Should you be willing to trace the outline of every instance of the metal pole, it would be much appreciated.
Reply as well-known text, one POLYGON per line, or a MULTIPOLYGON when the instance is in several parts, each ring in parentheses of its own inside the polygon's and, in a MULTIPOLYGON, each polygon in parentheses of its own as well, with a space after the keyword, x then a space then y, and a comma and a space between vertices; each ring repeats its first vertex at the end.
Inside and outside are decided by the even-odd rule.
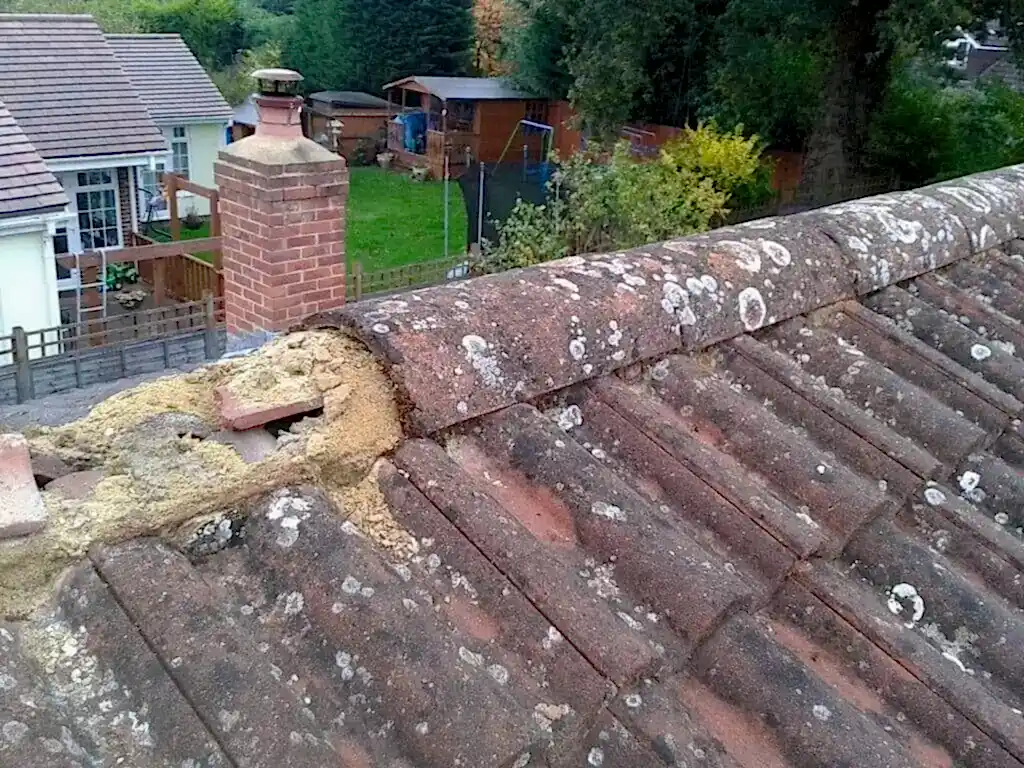
POLYGON ((484 191, 485 179, 485 164, 481 162, 479 165, 479 180, 478 203, 478 212, 477 223, 478 227, 477 234, 477 247, 482 251, 482 228, 484 216, 484 205, 485 195, 484 191))
POLYGON ((444 258, 447 259, 449 255, 449 155, 446 146, 444 157, 444 258))

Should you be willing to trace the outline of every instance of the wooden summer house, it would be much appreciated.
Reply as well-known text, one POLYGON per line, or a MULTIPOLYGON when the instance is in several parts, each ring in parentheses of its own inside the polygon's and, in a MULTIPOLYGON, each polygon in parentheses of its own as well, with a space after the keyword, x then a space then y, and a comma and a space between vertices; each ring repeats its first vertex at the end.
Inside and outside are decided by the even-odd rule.
POLYGON ((395 154, 399 164, 409 167, 427 167, 434 178, 443 178, 445 154, 449 157, 451 177, 458 178, 472 162, 496 163, 511 151, 521 152, 514 139, 524 120, 537 125, 550 125, 549 102, 519 90, 501 78, 411 76, 385 85, 391 116, 388 126, 388 149, 395 154))

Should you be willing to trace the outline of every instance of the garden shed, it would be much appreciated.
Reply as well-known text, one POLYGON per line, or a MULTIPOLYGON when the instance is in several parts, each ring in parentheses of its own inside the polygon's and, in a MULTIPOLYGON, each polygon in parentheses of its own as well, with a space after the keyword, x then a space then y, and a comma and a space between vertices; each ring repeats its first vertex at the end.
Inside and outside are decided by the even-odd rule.
POLYGON ((451 177, 459 177, 472 162, 495 163, 512 153, 531 155, 531 160, 540 160, 550 146, 552 135, 549 101, 522 91, 502 78, 410 76, 386 85, 385 90, 391 113, 388 129, 388 149, 395 154, 399 163, 411 167, 428 167, 435 178, 443 177, 445 153, 449 156, 451 177))
POLYGON ((390 115, 388 100, 364 92, 330 90, 313 93, 309 96, 305 110, 305 121, 306 135, 332 151, 338 152, 351 162, 356 161, 356 155, 361 153, 360 160, 364 163, 373 161, 377 151, 384 149, 388 122, 390 115))

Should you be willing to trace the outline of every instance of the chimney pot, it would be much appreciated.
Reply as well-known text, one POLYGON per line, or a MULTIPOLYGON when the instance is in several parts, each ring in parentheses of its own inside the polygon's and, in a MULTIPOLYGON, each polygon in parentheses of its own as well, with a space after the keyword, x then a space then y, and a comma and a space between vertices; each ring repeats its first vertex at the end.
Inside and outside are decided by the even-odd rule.
POLYGON ((303 101, 297 94, 298 85, 303 79, 302 75, 293 70, 278 68, 268 68, 254 71, 251 76, 258 82, 258 93, 255 98, 259 116, 256 132, 257 136, 291 139, 300 138, 302 134, 300 115, 303 101))

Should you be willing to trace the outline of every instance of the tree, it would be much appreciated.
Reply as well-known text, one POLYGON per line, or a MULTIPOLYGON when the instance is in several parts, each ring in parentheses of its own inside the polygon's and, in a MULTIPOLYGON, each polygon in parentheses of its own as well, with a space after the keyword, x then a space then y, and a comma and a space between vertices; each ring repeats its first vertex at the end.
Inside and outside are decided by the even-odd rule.
POLYGON ((294 30, 286 51, 286 61, 304 74, 308 88, 338 88, 378 92, 385 83, 411 74, 458 75, 466 73, 470 65, 473 28, 470 0, 297 0, 294 13, 294 30))
POLYGON ((514 20, 509 32, 508 53, 514 77, 521 86, 540 95, 570 97, 594 133, 612 136, 623 121, 633 119, 681 125, 698 120, 707 91, 709 43, 714 33, 713 21, 722 11, 727 0, 652 0, 642 3, 625 3, 620 0, 516 0, 514 20))
POLYGON ((475 0, 473 7, 474 27, 473 67, 476 72, 487 76, 500 74, 502 69, 499 55, 503 28, 506 20, 506 3, 502 0, 475 0))
POLYGON ((760 130, 773 142, 807 150, 806 178, 816 183, 843 183, 865 172, 874 121, 880 113, 890 81, 911 60, 935 56, 956 25, 975 28, 997 18, 1017 46, 1024 38, 1024 5, 1020 0, 657 0, 629 4, 608 0, 515 0, 520 19, 506 50, 517 78, 558 89, 565 76, 567 93, 593 131, 611 133, 624 121, 645 119, 682 126, 710 114, 760 130))
POLYGON ((267 43, 259 47, 242 51, 233 65, 211 73, 211 78, 230 105, 238 105, 244 102, 255 89, 255 83, 250 76, 258 69, 281 66, 281 47, 274 43, 267 43))
POLYGON ((236 0, 150 0, 139 3, 136 7, 144 31, 155 33, 179 33, 196 56, 209 70, 231 65, 245 45, 244 21, 236 0))

